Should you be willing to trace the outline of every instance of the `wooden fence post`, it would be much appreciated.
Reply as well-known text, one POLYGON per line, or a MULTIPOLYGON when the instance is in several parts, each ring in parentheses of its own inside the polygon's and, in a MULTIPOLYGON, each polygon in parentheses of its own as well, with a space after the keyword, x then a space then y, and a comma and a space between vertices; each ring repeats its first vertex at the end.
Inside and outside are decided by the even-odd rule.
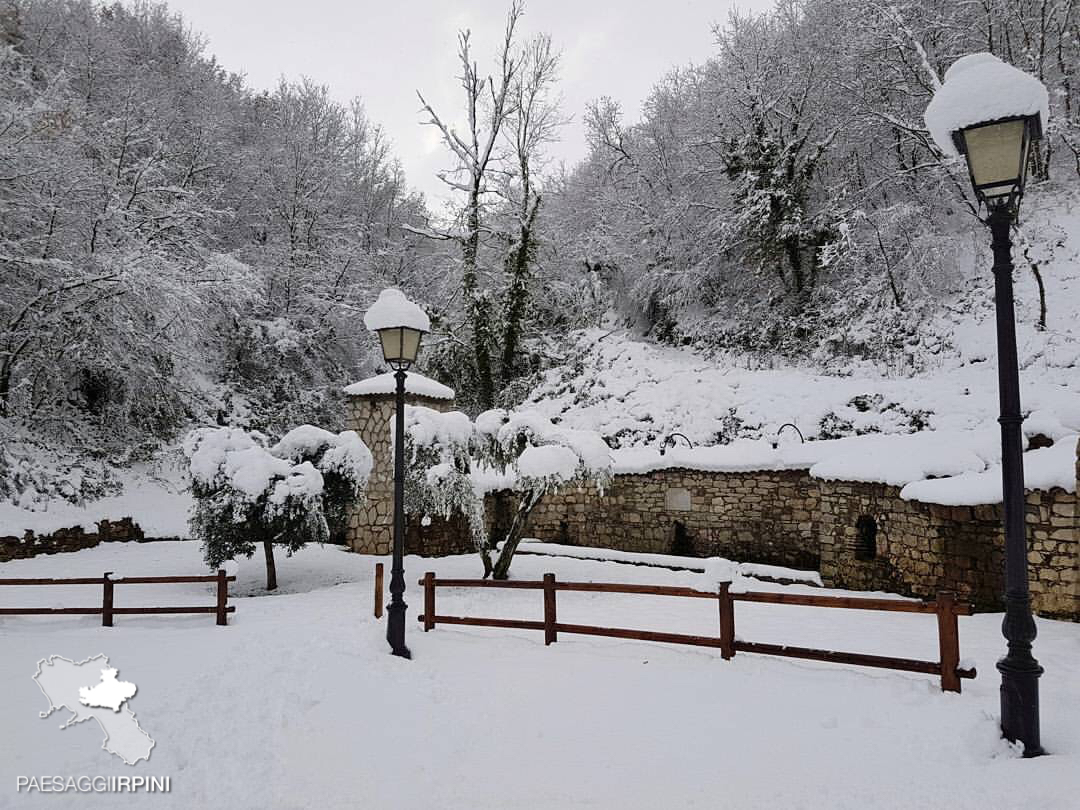
POLYGON ((943 591, 938 593, 936 603, 938 625, 942 691, 961 692, 961 680, 957 672, 959 661, 958 619, 955 610, 955 595, 951 592, 943 591))
POLYGON ((217 583, 216 624, 219 626, 227 626, 227 620, 228 581, 225 569, 217 569, 217 583))
POLYGON ((544 611, 544 622, 545 646, 557 641, 557 634, 556 625, 557 621, 556 606, 556 582, 554 573, 546 573, 543 577, 544 611))
POLYGON ((374 614, 375 618, 381 618, 383 611, 383 596, 384 564, 381 562, 377 562, 375 568, 374 593, 374 614))
POLYGON ((423 619, 424 631, 426 632, 434 628, 435 624, 435 572, 426 572, 423 581, 424 593, 424 614, 423 619))
POLYGON ((102 615, 102 626, 107 627, 113 627, 113 621, 114 583, 110 579, 111 572, 105 572, 103 575, 103 592, 102 615))
POLYGON ((734 599, 730 592, 730 582, 721 582, 719 586, 718 598, 719 606, 720 634, 720 646, 722 658, 729 661, 735 654, 734 644, 735 638, 734 599))

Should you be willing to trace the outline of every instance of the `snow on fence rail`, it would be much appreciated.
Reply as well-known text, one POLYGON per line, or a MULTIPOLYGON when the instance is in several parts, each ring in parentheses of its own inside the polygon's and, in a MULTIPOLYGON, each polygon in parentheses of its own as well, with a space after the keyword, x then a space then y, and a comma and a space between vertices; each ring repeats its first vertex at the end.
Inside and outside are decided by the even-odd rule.
POLYGON ((101 585, 103 589, 101 607, 64 607, 0 608, 0 615, 55 615, 59 614, 102 615, 102 626, 112 627, 114 615, 183 614, 216 613, 217 625, 227 626, 227 614, 235 612, 236 608, 228 605, 228 583, 236 580, 236 576, 228 576, 222 568, 213 575, 189 576, 160 576, 111 578, 112 572, 105 572, 102 577, 90 578, 42 578, 0 579, 0 586, 96 585, 101 585), (115 585, 196 583, 217 582, 216 604, 212 606, 142 607, 113 607, 115 585))
POLYGON ((439 624, 449 624, 543 630, 546 645, 556 641, 559 632, 720 648, 722 659, 730 660, 738 651, 939 675, 942 691, 961 692, 961 678, 975 678, 976 669, 960 667, 958 626, 957 617, 972 615, 972 605, 957 602, 952 592, 940 592, 934 602, 765 592, 731 592, 729 583, 721 583, 717 592, 696 590, 688 587, 606 583, 558 582, 552 573, 545 574, 542 581, 505 581, 462 579, 439 579, 429 571, 418 583, 424 587, 424 613, 418 617, 427 632, 439 624), (735 638, 735 601, 787 605, 935 614, 938 622, 940 661, 928 661, 751 642, 735 638), (565 591, 657 595, 717 600, 719 605, 719 633, 718 637, 561 623, 557 621, 556 592, 565 591), (437 615, 436 606, 436 587, 455 588, 499 588, 543 590, 544 621, 437 615))

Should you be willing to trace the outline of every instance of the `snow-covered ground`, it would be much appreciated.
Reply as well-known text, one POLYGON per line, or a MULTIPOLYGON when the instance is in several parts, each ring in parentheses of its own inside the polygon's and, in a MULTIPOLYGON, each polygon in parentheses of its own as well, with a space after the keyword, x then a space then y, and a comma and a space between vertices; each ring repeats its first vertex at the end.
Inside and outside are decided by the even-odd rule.
MULTIPOLYGON (((599 561, 611 561, 634 565, 642 565, 690 571, 706 574, 707 583, 725 581, 733 584, 736 578, 745 579, 748 583, 758 579, 799 582, 822 586, 822 581, 819 572, 795 569, 773 565, 737 562, 718 557, 700 558, 664 554, 622 551, 614 549, 574 546, 563 544, 543 542, 535 539, 524 539, 516 554, 529 554, 599 561)), ((742 589, 751 590, 762 585, 758 582, 742 589)))
MULTIPOLYGON (((444 576, 477 576, 477 558, 407 559, 410 662, 388 656, 383 624, 371 618, 373 558, 315 546, 279 563, 280 593, 238 598, 229 628, 216 628, 210 616, 119 616, 113 629, 100 628, 98 617, 6 617, 0 620, 0 726, 0 807, 52 806, 59 797, 16 795, 17 775, 170 775, 171 795, 81 795, 78 806, 281 808, 386 806, 403 808, 662 807, 757 808, 1016 807, 1075 808, 1080 779, 1080 626, 1039 619, 1036 652, 1042 664, 1043 742, 1053 755, 1026 762, 997 736, 998 680, 993 664, 1003 650, 999 614, 960 618, 961 655, 978 663, 979 675, 960 695, 941 693, 934 677, 740 654, 726 663, 715 650, 567 635, 547 649, 539 632, 449 627, 422 634, 415 620, 423 603, 415 581, 428 569, 444 576), (80 660, 101 653, 140 689, 129 705, 156 744, 149 761, 130 768, 100 749, 101 733, 88 722, 60 731, 61 718, 39 719, 46 701, 32 679, 39 660, 53 654, 80 660)), ((933 616, 738 604, 737 632, 742 638, 933 659, 938 649, 933 616)), ((86 551, 0 564, 0 577, 202 572, 199 546, 193 543, 106 544, 86 551)), ((561 620, 715 634, 717 621, 712 603, 656 597, 560 593, 561 620)), ((561 579, 702 585, 705 574, 564 558, 523 556, 514 561, 514 576, 531 579, 551 570, 561 579)), ((541 616, 539 592, 439 591, 440 612, 527 618, 541 616)), ((117 587, 120 604, 209 602, 210 592, 200 585, 117 587)), ((0 604, 97 603, 98 588, 0 588, 0 604)), ((258 558, 240 563, 238 592, 256 594, 262 573, 258 558)))
POLYGON ((20 504, 0 500, 0 536, 22 536, 27 529, 39 534, 47 534, 62 528, 81 526, 86 532, 94 532, 98 521, 105 519, 115 520, 126 517, 132 517, 148 537, 189 537, 188 519, 193 500, 186 477, 175 464, 137 465, 117 473, 121 489, 118 494, 79 504, 56 498, 20 504))
MULTIPOLYGON (((671 432, 684 432, 696 445, 712 445, 738 438, 773 439, 783 423, 793 422, 808 439, 869 432, 902 433, 923 428, 966 431, 992 427, 998 414, 995 315, 987 236, 971 254, 962 287, 942 303, 938 316, 921 325, 919 340, 908 347, 909 359, 893 368, 866 361, 821 358, 821 363, 792 366, 779 359, 726 354, 707 356, 689 349, 654 344, 622 331, 582 331, 564 364, 547 371, 528 404, 569 427, 594 429, 626 446, 652 445, 671 432)), ((1018 348, 1026 431, 1052 436, 1080 432, 1080 221, 1080 190, 1073 185, 1032 186, 1027 194, 1014 248, 1018 348), (1046 327, 1040 327, 1038 287, 1032 265, 1036 265, 1046 291, 1046 327)), ((780 441, 797 440, 789 428, 780 441)))
MULTIPOLYGON (((914 377, 886 376, 867 372, 842 376, 820 374, 803 368, 745 369, 689 351, 640 341, 623 332, 607 333, 594 330, 579 335, 580 366, 564 366, 550 370, 528 404, 569 427, 592 429, 619 440, 623 446, 658 444, 662 437, 679 430, 697 445, 713 445, 741 437, 773 440, 782 424, 794 423, 807 439, 867 433, 906 433, 918 428, 967 431, 991 427, 998 415, 997 380, 993 357, 914 377)), ((1042 364, 1020 372, 1024 411, 1035 415, 1025 426, 1029 431, 1063 434, 1080 430, 1080 377, 1073 366, 1051 369, 1042 364)), ((782 445, 799 439, 789 428, 778 438, 782 445)), ((992 335, 982 348, 993 350, 992 335)))

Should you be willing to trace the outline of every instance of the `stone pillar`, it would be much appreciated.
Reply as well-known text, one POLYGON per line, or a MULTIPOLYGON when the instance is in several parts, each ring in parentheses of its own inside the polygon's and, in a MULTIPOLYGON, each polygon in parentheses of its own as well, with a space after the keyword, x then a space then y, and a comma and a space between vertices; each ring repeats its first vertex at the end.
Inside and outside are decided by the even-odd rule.
POLYGON ((1078 440, 1076 451, 1076 490, 1072 499, 1073 519, 1073 557, 1072 580, 1071 584, 1073 619, 1080 622, 1080 440, 1078 440))
MULTIPOLYGON (((385 393, 348 394, 346 409, 346 428, 357 432, 373 454, 373 467, 365 495, 350 507, 348 529, 346 535, 348 545, 352 551, 369 554, 390 554, 393 530, 393 459, 392 432, 395 404, 394 394, 385 393)), ((453 410, 453 398, 438 398, 408 393, 407 387, 406 400, 407 405, 420 405, 442 411, 453 410)))
POLYGON ((1041 528, 1044 539, 1034 541, 1031 558, 1037 558, 1041 564, 1029 567, 1033 593, 1039 588, 1039 598, 1032 601, 1038 613, 1080 622, 1080 441, 1076 449, 1076 463, 1075 470, 1077 489, 1075 493, 1057 489, 1045 494, 1045 517, 1041 528))

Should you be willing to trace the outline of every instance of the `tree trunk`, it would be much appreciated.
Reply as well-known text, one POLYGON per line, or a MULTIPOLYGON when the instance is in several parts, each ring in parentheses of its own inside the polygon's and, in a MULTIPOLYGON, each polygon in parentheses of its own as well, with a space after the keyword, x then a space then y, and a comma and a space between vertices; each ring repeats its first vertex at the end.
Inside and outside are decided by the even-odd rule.
POLYGON ((11 375, 11 366, 7 358, 3 363, 0 363, 0 417, 7 416, 10 391, 11 375))
POLYGON ((263 540, 263 546, 267 576, 267 590, 269 591, 277 589, 276 569, 274 555, 271 540, 263 540))
POLYGON ((528 519, 532 511, 542 496, 543 492, 534 490, 523 494, 513 522, 508 531, 498 558, 492 572, 492 578, 496 580, 506 580, 513 557, 526 529, 528 519))
POLYGON ((504 387, 512 381, 516 372, 516 359, 525 316, 529 290, 528 286, 530 267, 534 250, 532 229, 540 206, 540 197, 537 196, 530 210, 526 212, 520 227, 518 242, 507 261, 509 280, 506 296, 505 316, 506 322, 501 363, 501 383, 504 387))
POLYGON ((467 317, 472 334, 477 388, 477 404, 480 410, 487 410, 494 407, 494 383, 490 353, 491 333, 491 310, 490 301, 484 294, 476 293, 467 305, 467 317))
POLYGON ((784 249, 791 271, 795 292, 802 293, 804 289, 804 278, 802 262, 801 247, 798 239, 793 237, 789 237, 784 240, 783 245, 784 249))
POLYGON ((1047 311, 1046 293, 1044 284, 1040 269, 1039 264, 1030 258, 1030 246, 1026 244, 1023 253, 1025 258, 1029 264, 1037 284, 1039 296, 1039 314, 1038 327, 1041 331, 1046 329, 1047 311))
POLYGON ((474 176, 467 204, 466 223, 466 232, 462 245, 463 270, 462 285, 466 310, 466 322, 471 332, 473 353, 477 382, 477 394, 479 407, 485 411, 493 406, 494 392, 489 351, 489 327, 490 313, 479 292, 477 275, 480 240, 481 215, 480 208, 480 176, 474 176))

